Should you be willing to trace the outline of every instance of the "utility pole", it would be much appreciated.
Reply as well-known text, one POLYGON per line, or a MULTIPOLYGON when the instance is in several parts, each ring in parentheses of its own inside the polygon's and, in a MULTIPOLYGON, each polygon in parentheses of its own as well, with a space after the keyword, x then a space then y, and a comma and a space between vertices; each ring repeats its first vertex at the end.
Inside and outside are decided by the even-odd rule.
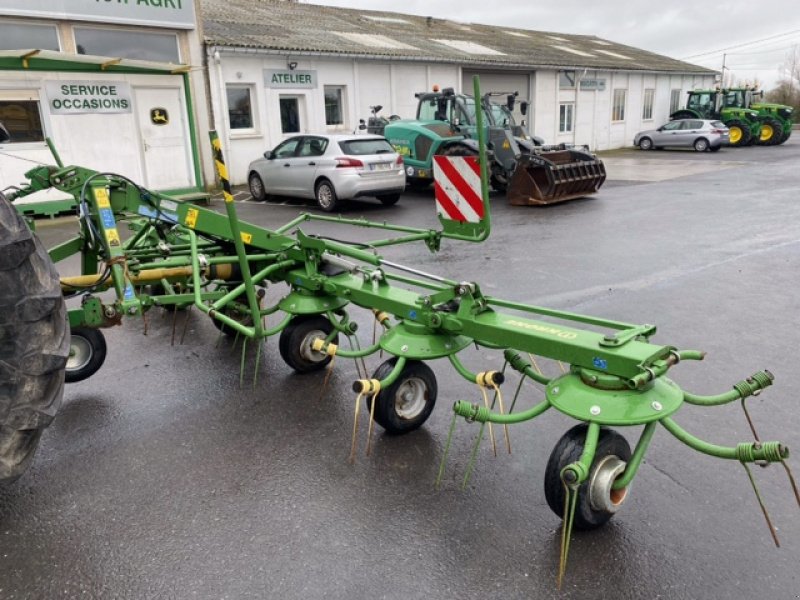
POLYGON ((723 56, 722 67, 721 72, 722 70, 722 86, 721 84, 722 90, 726 88, 725 82, 726 72, 725 74, 726 68, 725 64, 726 62, 726 53, 724 53, 723 56))

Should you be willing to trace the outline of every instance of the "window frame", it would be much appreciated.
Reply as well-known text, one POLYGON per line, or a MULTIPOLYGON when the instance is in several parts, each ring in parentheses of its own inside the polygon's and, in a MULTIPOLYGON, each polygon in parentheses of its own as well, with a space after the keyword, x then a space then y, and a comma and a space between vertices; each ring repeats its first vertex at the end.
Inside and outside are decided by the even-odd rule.
POLYGON ((347 130, 347 122, 346 99, 347 97, 346 92, 347 86, 343 84, 325 84, 323 87, 323 100, 325 115, 325 125, 328 130, 347 130), (339 109, 340 123, 328 123, 328 110, 327 93, 328 89, 337 90, 339 95, 339 109))
POLYGON ((559 134, 574 133, 574 128, 575 102, 564 102, 559 104, 559 134))
POLYGON ((40 148, 46 146, 46 139, 49 135, 48 126, 45 116, 46 116, 39 91, 35 89, 16 89, 0 89, 0 102, 35 102, 38 109, 39 123, 41 128, 42 140, 14 142, 15 141, 0 142, 0 148, 7 151, 12 150, 20 150, 40 148))
POLYGON ((653 116, 655 100, 655 88, 645 88, 643 93, 642 114, 642 121, 651 121, 655 118, 653 116))
POLYGON ((177 58, 176 62, 164 59, 145 59, 123 56, 117 53, 103 54, 103 56, 126 58, 133 60, 143 60, 151 62, 160 62, 174 64, 183 64, 182 57, 180 40, 177 32, 168 30, 160 31, 155 31, 144 29, 139 29, 116 27, 105 27, 80 24, 76 24, 71 27, 73 40, 75 45, 75 52, 80 55, 85 55, 78 52, 79 43, 78 36, 80 30, 90 30, 117 33, 128 33, 150 35, 166 37, 170 36, 174 38, 177 58))
POLYGON ((676 112, 681 109, 681 96, 684 91, 680 88, 672 88, 670 92, 670 107, 669 114, 672 114, 676 112))
POLYGON ((613 123, 620 123, 625 121, 625 116, 627 100, 627 88, 616 88, 613 90, 612 101, 612 112, 611 119, 613 123), (621 96, 621 102, 617 101, 621 96))
POLYGON ((250 136, 259 133, 257 104, 256 99, 256 86, 250 83, 230 82, 225 82, 225 99, 227 118, 227 125, 230 137, 232 138, 250 136), (249 106, 251 127, 233 127, 231 120, 231 111, 230 100, 228 94, 228 90, 247 90, 249 97, 249 106))
MULTIPOLYGON (((56 40, 58 47, 56 51, 60 52, 65 51, 60 29, 56 24, 42 23, 33 23, 24 21, 8 20, 3 23, 15 27, 28 27, 54 29, 56 34, 56 40)), ((20 49, 26 49, 25 47, 20 49)))

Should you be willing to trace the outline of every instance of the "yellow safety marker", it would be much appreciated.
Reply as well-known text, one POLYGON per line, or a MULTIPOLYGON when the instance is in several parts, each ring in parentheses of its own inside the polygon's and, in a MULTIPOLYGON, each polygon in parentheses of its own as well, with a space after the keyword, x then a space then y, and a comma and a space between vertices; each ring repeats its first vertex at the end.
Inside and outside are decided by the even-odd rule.
POLYGON ((187 210, 185 221, 185 225, 193 230, 196 227, 197 219, 199 215, 199 211, 193 208, 187 210))
POLYGON ((231 204, 234 200, 232 193, 227 170, 222 153, 221 142, 218 137, 212 140, 215 165, 223 188, 224 201, 231 204))

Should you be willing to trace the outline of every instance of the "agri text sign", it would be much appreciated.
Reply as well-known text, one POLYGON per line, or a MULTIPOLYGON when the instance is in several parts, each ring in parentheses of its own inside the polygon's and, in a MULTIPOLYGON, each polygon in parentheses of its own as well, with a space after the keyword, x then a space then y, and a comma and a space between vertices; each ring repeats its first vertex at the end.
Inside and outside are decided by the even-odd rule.
POLYGON ((114 81, 87 81, 46 81, 45 85, 50 113, 62 115, 96 113, 104 114, 127 113, 132 112, 131 90, 128 82, 114 81))
POLYGON ((182 29, 195 29, 194 0, 1 0, 0 5, 0 16, 25 16, 51 19, 93 21, 97 22, 141 25, 182 29))

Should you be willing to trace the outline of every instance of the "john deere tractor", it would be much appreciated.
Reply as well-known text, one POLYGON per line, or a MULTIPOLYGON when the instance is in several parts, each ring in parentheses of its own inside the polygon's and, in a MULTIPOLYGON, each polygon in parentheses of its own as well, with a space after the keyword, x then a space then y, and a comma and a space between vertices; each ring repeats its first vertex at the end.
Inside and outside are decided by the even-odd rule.
POLYGON ((716 119, 722 121, 730 130, 729 142, 731 146, 743 146, 752 145, 760 138, 763 119, 761 119, 757 111, 744 107, 726 106, 723 101, 723 94, 717 89, 711 90, 695 90, 689 92, 686 108, 677 111, 670 116, 671 119, 683 119, 687 118, 702 119, 716 119))
POLYGON ((792 131, 793 121, 792 114, 794 109, 790 106, 763 102, 755 100, 763 98, 764 92, 745 87, 731 88, 722 90, 722 106, 733 108, 743 108, 755 110, 762 121, 760 134, 755 143, 769 146, 782 144, 789 139, 792 131))

